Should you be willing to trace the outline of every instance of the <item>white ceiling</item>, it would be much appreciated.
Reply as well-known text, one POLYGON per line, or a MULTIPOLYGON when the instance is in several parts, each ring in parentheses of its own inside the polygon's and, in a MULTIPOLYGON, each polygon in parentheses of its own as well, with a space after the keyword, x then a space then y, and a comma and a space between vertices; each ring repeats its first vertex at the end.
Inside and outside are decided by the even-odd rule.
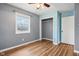
POLYGON ((45 13, 56 11, 57 10, 61 12, 64 11, 73 10, 74 8, 74 4, 72 3, 47 3, 51 5, 49 6, 51 7, 38 10, 36 9, 31 5, 30 5, 27 3, 10 3, 10 5, 14 5, 13 6, 21 8, 30 12, 34 13, 38 15, 47 14, 45 13))

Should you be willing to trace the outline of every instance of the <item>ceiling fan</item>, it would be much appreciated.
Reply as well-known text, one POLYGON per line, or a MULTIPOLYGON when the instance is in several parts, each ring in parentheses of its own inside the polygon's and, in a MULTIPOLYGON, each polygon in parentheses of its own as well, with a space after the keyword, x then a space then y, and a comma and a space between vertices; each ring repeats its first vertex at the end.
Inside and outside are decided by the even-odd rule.
POLYGON ((49 8, 51 6, 49 4, 45 3, 29 3, 27 4, 34 5, 35 5, 36 9, 39 9, 45 7, 49 8))

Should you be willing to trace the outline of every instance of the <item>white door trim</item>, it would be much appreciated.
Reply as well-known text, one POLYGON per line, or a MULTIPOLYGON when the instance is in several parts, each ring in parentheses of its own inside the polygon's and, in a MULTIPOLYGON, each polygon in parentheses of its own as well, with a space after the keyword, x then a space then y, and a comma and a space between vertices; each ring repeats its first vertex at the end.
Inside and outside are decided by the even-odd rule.
MULTIPOLYGON (((53 20, 53 17, 50 17, 46 18, 42 18, 44 19, 40 18, 40 40, 42 40, 42 20, 45 19, 52 18, 53 20)), ((53 42, 53 39, 52 40, 53 42)))

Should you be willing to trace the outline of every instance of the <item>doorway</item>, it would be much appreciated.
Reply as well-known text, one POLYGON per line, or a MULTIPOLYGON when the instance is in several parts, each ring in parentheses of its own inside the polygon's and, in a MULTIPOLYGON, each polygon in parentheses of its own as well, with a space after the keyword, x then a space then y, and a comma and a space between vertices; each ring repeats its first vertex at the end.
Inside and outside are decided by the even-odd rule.
POLYGON ((53 37, 53 18, 49 18, 47 19, 43 19, 42 22, 42 39, 48 39, 52 41, 53 37))
POLYGON ((61 35, 62 33, 62 38, 61 42, 74 45, 74 16, 68 16, 66 17, 62 17, 62 32, 61 35))

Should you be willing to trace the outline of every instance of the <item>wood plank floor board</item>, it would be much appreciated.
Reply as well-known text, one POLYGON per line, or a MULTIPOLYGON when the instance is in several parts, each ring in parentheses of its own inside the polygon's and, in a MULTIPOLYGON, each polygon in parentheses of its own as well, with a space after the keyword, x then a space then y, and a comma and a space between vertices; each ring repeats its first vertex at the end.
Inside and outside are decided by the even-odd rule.
POLYGON ((47 45, 45 44, 49 44, 49 40, 48 42, 45 42, 41 43, 37 46, 39 48, 35 49, 36 47, 31 49, 28 49, 33 52, 37 51, 41 49, 45 46, 47 45))
POLYGON ((68 48, 68 46, 64 45, 66 46, 62 47, 61 51, 56 55, 60 56, 65 56, 67 52, 68 48), (66 47, 66 48, 65 49, 65 47, 66 47))
POLYGON ((53 55, 58 56, 63 52, 64 46, 62 47, 63 46, 59 47, 59 48, 55 54, 53 55))
POLYGON ((49 47, 44 49, 43 47, 42 51, 43 50, 40 54, 40 55, 44 55, 42 54, 47 51, 51 48, 53 47, 51 46, 47 46, 49 47))
POLYGON ((51 51, 56 47, 54 44, 53 46, 41 54, 43 56, 48 56, 51 51))
POLYGON ((73 50, 74 50, 72 45, 61 43, 58 45, 54 45, 52 41, 46 40, 40 40, 35 42, 34 42, 27 45, 25 45, 21 47, 14 49, 13 49, 9 51, 4 52, 7 57, 7 55, 10 56, 73 56, 73 50))
POLYGON ((26 45, 25 45, 21 47, 13 49, 10 51, 8 53, 8 50, 6 55, 10 55, 8 54, 13 53, 17 54, 15 53, 23 50, 27 50, 32 49, 38 46, 41 42, 42 41, 37 41, 30 44, 26 45), (36 44, 37 44, 37 45, 36 46, 36 44))
POLYGON ((60 53, 59 56, 65 56, 67 53, 68 47, 65 48, 65 46, 60 53))
POLYGON ((60 46, 61 48, 61 45, 58 45, 56 46, 49 52, 49 56, 53 54, 55 53, 53 52, 58 52, 56 50, 60 49, 58 47, 60 46))
POLYGON ((56 49, 55 47, 49 55, 54 56, 59 52, 61 48, 63 48, 61 44, 60 46, 56 46, 56 49))
POLYGON ((43 53, 47 50, 51 48, 53 44, 51 44, 51 42, 41 47, 41 49, 38 49, 36 52, 36 53, 34 52, 35 54, 41 55, 43 53), (51 45, 50 44, 51 44, 51 45), (38 52, 38 53, 37 53, 38 52))
POLYGON ((21 50, 19 50, 13 53, 12 53, 12 55, 16 55, 16 54, 23 55, 26 54, 26 55, 31 55, 34 56, 35 54, 33 52, 39 49, 41 49, 41 48, 43 45, 46 45, 47 43, 50 43, 50 41, 47 41, 47 40, 42 40, 42 41, 40 41, 40 43, 39 42, 35 46, 27 47, 21 50), (21 54, 20 51, 26 51, 21 53, 21 54), (25 52, 27 52, 25 53, 25 52), (38 48, 37 47, 38 47, 38 48), (36 49, 37 48, 37 49, 36 49), (29 51, 29 52, 28 51, 29 51))
POLYGON ((51 42, 50 41, 46 43, 45 42, 42 44, 38 46, 38 48, 33 50, 34 54, 36 52, 38 52, 40 51, 40 53, 42 49, 48 48, 48 46, 52 46, 50 44, 51 42))
POLYGON ((72 56, 73 54, 72 49, 73 51, 73 47, 71 46, 67 46, 69 47, 67 52, 67 56, 72 56))

